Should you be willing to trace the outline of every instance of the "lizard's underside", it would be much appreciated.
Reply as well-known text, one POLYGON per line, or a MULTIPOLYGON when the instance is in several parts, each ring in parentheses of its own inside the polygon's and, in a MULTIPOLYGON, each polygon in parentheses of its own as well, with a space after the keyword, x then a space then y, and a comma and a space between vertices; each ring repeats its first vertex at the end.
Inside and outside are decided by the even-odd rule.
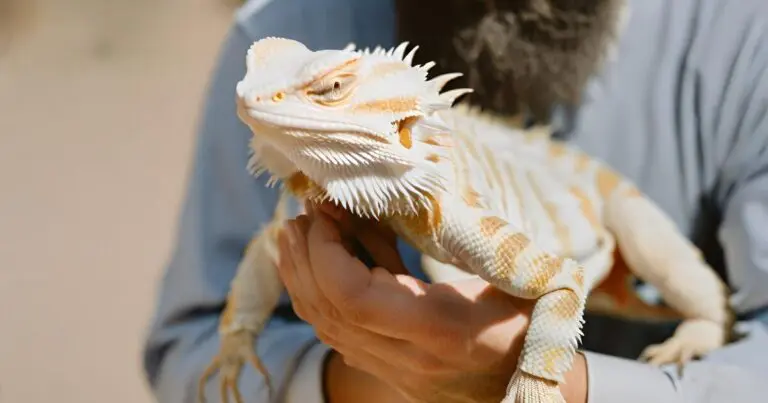
POLYGON ((684 362, 726 344, 732 322, 725 286, 695 248, 656 205, 627 180, 596 159, 540 133, 517 129, 500 117, 491 116, 452 102, 468 90, 439 91, 456 73, 426 79, 431 64, 411 66, 415 47, 406 55, 406 43, 389 50, 360 51, 351 46, 342 50, 311 51, 297 41, 269 37, 253 44, 246 57, 247 73, 237 87, 238 115, 253 130, 251 172, 270 174, 283 187, 274 219, 254 237, 241 261, 220 323, 221 351, 200 378, 200 398, 207 379, 219 370, 223 394, 230 387, 240 401, 236 378, 247 360, 270 381, 254 350, 255 340, 277 304, 283 288, 277 275, 276 234, 285 216, 288 197, 316 201, 332 201, 357 214, 378 219, 423 253, 423 269, 434 283, 462 276, 478 276, 513 296, 536 300, 520 360, 503 402, 563 402, 558 386, 571 365, 581 333, 582 317, 591 289, 590 309, 634 318, 650 319, 677 315, 684 319, 674 335, 662 345, 648 347, 644 355, 654 363, 684 362), (626 279, 633 275, 655 286, 671 309, 654 308, 634 297, 626 279), (614 265, 618 254, 627 265, 614 265))

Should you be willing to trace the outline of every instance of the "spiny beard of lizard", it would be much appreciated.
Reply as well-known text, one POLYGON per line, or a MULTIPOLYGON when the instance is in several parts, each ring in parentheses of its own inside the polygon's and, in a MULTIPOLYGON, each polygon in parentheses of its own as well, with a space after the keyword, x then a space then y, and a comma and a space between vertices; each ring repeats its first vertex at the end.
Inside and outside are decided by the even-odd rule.
POLYGON ((441 61, 440 67, 465 72, 467 76, 454 84, 469 86, 475 90, 469 101, 486 109, 502 113, 528 112, 543 123, 549 119, 552 107, 557 104, 577 104, 589 79, 603 67, 609 53, 613 50, 626 17, 626 0, 511 0, 455 1, 431 0, 421 1, 399 0, 398 15, 400 19, 399 37, 422 43, 427 36, 450 37, 453 41, 435 42, 425 50, 424 55, 441 61), (432 7, 439 7, 446 16, 434 23, 424 23, 424 18, 433 13, 432 7))
POLYGON ((452 168, 444 162, 449 159, 449 149, 438 140, 448 129, 438 113, 451 107, 455 99, 472 90, 462 89, 440 92, 445 84, 461 74, 443 74, 427 80, 427 73, 434 64, 412 65, 416 46, 406 54, 407 41, 390 49, 357 50, 353 44, 339 50, 310 50, 301 43, 290 39, 269 37, 255 42, 246 53, 246 74, 236 87, 238 116, 251 130, 249 170, 255 175, 270 173, 269 186, 281 182, 295 196, 316 201, 329 200, 362 216, 377 217, 394 214, 415 214, 432 205, 428 197, 445 188, 452 168))

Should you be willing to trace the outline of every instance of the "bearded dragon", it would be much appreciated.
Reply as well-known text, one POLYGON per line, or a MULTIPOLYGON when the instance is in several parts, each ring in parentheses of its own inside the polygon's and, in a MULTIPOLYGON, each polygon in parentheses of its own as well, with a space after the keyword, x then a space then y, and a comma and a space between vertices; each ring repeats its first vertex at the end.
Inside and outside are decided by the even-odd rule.
MULTIPOLYGON (((700 252, 676 230, 671 221, 629 181, 599 161, 564 144, 513 128, 503 120, 453 103, 472 89, 441 90, 461 73, 444 74, 428 79, 427 75, 434 62, 414 66, 415 45, 407 54, 407 41, 390 49, 359 50, 352 44, 343 49, 312 51, 299 41, 270 37, 254 42, 246 53, 246 73, 236 87, 237 114, 252 131, 248 168, 253 175, 271 174, 270 185, 281 184, 281 195, 275 219, 252 239, 240 264, 220 321, 221 350, 200 378, 200 399, 206 380, 220 370, 223 395, 229 387, 240 402, 236 379, 244 362, 249 361, 264 375, 271 396, 270 378, 254 351, 254 342, 277 303, 283 288, 277 274, 276 236, 285 215, 285 204, 289 197, 318 202, 330 201, 360 216, 376 218, 424 254, 425 270, 433 281, 445 281, 453 270, 479 277, 512 296, 536 300, 517 369, 511 377, 503 403, 564 402, 559 387, 572 364, 582 333, 583 316, 589 292, 609 274, 619 248, 632 273, 658 287, 673 308, 687 319, 671 339, 648 353, 665 361, 685 360, 723 345, 730 316, 724 285, 703 261, 700 252)), ((612 309, 611 303, 597 303, 599 309, 612 309)))

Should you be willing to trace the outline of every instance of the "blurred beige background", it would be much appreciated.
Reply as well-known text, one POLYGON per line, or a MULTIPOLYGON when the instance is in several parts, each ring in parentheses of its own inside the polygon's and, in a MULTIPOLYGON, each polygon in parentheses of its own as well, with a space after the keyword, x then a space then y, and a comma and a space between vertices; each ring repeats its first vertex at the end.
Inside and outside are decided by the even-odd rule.
POLYGON ((0 55, 0 403, 88 403, 92 402, 129 403, 151 402, 141 371, 140 348, 153 309, 157 280, 169 255, 178 208, 182 198, 202 96, 220 44, 236 8, 227 0, 20 0, 33 5, 35 13, 7 54, 0 55))

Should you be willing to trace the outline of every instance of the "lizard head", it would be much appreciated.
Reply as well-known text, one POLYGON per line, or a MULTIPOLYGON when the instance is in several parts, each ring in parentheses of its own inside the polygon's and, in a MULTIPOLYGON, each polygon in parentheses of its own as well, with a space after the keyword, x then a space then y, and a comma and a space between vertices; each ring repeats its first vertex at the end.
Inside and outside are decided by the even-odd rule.
POLYGON ((301 189, 291 190, 306 197, 326 199, 366 215, 411 211, 442 185, 446 177, 446 169, 435 156, 441 147, 427 139, 446 132, 447 128, 437 112, 451 107, 454 100, 470 90, 460 89, 439 93, 446 83, 461 74, 444 74, 428 80, 426 75, 434 62, 414 67, 412 60, 417 47, 406 54, 407 41, 390 49, 358 50, 352 44, 343 49, 312 51, 299 41, 270 37, 253 42, 246 55, 246 73, 236 87, 238 116, 252 130, 250 171, 257 175, 267 171, 271 176, 270 183, 302 183, 301 189), (307 195, 308 186, 314 190, 307 195))

